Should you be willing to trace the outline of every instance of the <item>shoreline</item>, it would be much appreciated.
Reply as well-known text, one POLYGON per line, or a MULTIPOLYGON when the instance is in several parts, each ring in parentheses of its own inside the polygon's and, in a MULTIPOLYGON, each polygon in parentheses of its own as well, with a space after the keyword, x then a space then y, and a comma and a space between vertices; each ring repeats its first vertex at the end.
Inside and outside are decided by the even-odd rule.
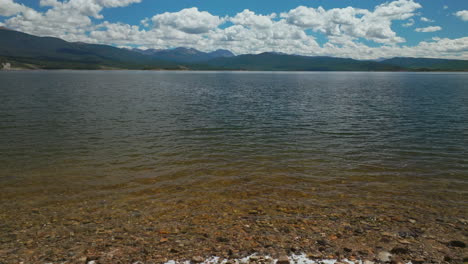
POLYGON ((328 71, 322 71, 314 70, 310 71, 294 70, 248 70, 224 69, 205 70, 187 69, 75 69, 71 68, 57 69, 43 69, 39 68, 35 69, 19 68, 13 68, 8 70, 0 69, 0 72, 7 72, 30 71, 104 71, 102 72, 109 71, 109 72, 116 71, 134 71, 157 72, 237 72, 254 73, 258 72, 273 73, 292 73, 296 72, 307 73, 341 73, 339 72, 348 73, 354 72, 359 73, 468 73, 468 70, 453 71, 437 70, 412 70, 390 71, 360 71, 356 70, 344 71, 336 71, 332 70, 328 71))

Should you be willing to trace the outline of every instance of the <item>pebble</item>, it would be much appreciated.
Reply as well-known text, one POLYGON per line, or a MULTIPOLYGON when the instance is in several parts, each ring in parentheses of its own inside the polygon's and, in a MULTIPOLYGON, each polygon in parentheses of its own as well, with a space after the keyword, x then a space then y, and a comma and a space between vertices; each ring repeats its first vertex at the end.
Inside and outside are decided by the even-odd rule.
POLYGON ((392 249, 391 252, 393 254, 408 254, 409 252, 410 251, 406 248, 398 247, 396 247, 392 249))
POLYGON ((191 261, 195 263, 199 263, 204 262, 205 259, 203 257, 199 256, 195 256, 193 257, 192 257, 191 261))
POLYGON ((261 259, 263 257, 257 256, 251 256, 249 259, 252 261, 257 261, 261 259))
POLYGON ((411 242, 407 240, 403 239, 397 241, 402 244, 408 244, 406 245, 411 244, 411 242))
POLYGON ((290 264, 290 262, 288 256, 282 255, 284 256, 280 256, 278 259, 277 264, 290 264))
POLYGON ((310 253, 307 255, 309 259, 320 259, 322 258, 322 254, 318 253, 310 253))
POLYGON ((460 241, 455 240, 451 241, 447 244, 452 247, 456 247, 465 248, 466 246, 466 244, 465 243, 461 241, 460 241))
POLYGON ((377 258, 379 261, 384 262, 390 262, 392 257, 392 254, 388 252, 384 251, 383 251, 379 253, 378 252, 377 258))
POLYGON ((362 263, 365 264, 376 264, 372 261, 366 260, 362 263))
POLYGON ((412 263, 419 264, 425 263, 425 259, 421 258, 417 258, 415 259, 414 260, 413 258, 412 263))

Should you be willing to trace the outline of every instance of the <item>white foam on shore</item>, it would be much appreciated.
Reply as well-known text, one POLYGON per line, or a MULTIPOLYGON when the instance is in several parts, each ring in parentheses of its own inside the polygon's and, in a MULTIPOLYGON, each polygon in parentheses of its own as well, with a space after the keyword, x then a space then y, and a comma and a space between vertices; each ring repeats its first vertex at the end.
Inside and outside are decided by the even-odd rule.
MULTIPOLYGON (((337 261, 336 259, 331 259, 313 260, 308 258, 306 254, 300 254, 298 255, 293 255, 289 256, 290 263, 299 264, 315 264, 319 263, 328 264, 335 264, 337 261)), ((229 261, 230 263, 247 264, 249 263, 250 258, 259 255, 254 254, 252 255, 238 259, 222 259, 222 261, 220 257, 215 256, 208 258, 204 261, 199 264, 225 264, 229 261)), ((188 260, 186 261, 178 261, 170 260, 164 264, 190 264, 194 262, 188 260)), ((339 262, 343 263, 356 264, 362 264, 362 261, 358 260, 356 261, 352 261, 345 259, 339 261, 339 262)), ((261 256, 266 260, 272 260, 271 264, 276 264, 279 259, 274 259, 268 256, 261 256)))

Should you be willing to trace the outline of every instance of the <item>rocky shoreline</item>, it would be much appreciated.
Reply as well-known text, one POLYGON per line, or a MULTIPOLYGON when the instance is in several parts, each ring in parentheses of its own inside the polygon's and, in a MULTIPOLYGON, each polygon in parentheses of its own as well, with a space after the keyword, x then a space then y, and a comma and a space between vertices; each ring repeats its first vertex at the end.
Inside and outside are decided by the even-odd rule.
MULTIPOLYGON (((290 257, 291 263, 309 263, 293 261, 295 255, 314 263, 335 260, 339 263, 393 263, 466 263, 468 256, 466 245, 468 230, 468 219, 452 216, 442 217, 427 211, 424 215, 418 209, 408 212, 408 216, 403 217, 390 208, 379 209, 373 208, 354 210, 350 208, 337 210, 333 207, 295 207, 284 205, 252 207, 247 204, 229 207, 220 207, 224 203, 218 203, 210 207, 208 203, 202 207, 190 204, 199 209, 189 214, 178 204, 169 211, 141 210, 134 207, 124 208, 108 204, 100 208, 93 207, 81 208, 79 212, 66 211, 69 207, 39 208, 28 211, 17 210, 16 214, 0 214, 0 249, 1 263, 79 263, 83 264, 128 263, 175 263, 170 261, 175 259, 179 263, 223 263, 227 264, 248 263, 271 264, 286 264, 286 256, 290 257), (218 256, 217 262, 206 262, 213 256, 218 256)), ((160 208, 157 204, 150 208, 160 208)))

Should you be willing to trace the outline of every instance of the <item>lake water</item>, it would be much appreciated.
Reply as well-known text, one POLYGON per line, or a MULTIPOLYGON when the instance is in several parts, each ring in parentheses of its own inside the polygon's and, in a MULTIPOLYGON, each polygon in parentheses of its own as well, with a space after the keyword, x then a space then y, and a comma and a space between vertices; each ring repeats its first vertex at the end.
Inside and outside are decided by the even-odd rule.
MULTIPOLYGON (((80 241, 102 238, 98 228, 111 229, 137 219, 139 226, 150 223, 158 230, 217 223, 212 229, 222 235, 218 221, 234 221, 244 213, 252 215, 263 212, 280 225, 313 209, 339 212, 351 208, 371 214, 407 215, 428 212, 424 218, 448 217, 459 218, 468 214, 468 73, 376 73, 332 72, 292 73, 100 71, 20 71, 16 72, 0 72, 0 187, 1 231, 15 235, 5 239, 3 249, 10 257, 27 255, 28 248, 22 245, 33 230, 69 234, 71 222, 93 221, 94 225, 80 241), (296 211, 286 217, 279 208, 296 211), (20 249, 15 254, 7 250, 14 245, 20 249), (192 222, 184 222, 189 215, 192 222)), ((43 253, 44 247, 64 243, 50 235, 48 239, 35 237, 29 250, 43 253)), ((141 235, 141 230, 129 224, 126 233, 141 235)), ((190 229, 180 239, 190 240, 198 233, 190 229)))

